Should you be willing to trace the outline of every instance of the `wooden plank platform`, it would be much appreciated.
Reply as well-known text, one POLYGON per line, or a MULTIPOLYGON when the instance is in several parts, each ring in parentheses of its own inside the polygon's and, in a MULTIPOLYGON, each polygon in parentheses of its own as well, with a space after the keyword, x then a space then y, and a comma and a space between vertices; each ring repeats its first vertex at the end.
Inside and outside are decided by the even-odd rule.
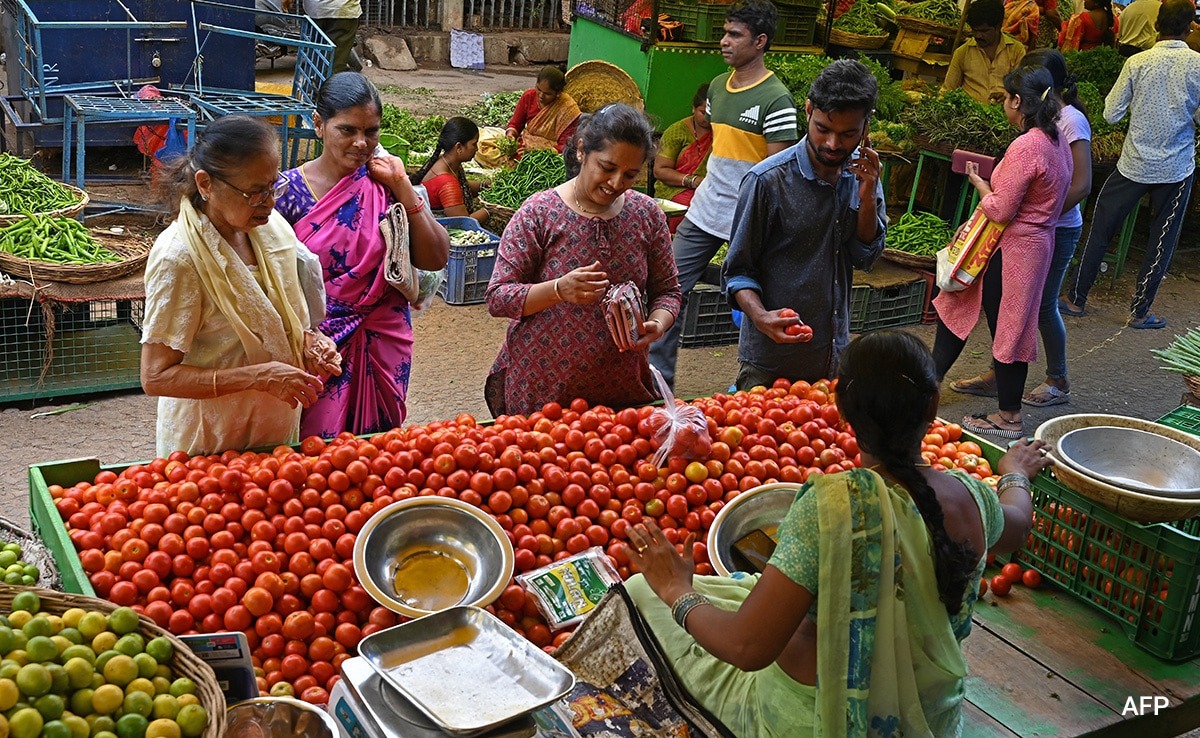
POLYGON ((1141 738, 1183 735, 1200 728, 1200 659, 1179 663, 1167 663, 1142 651, 1124 636, 1117 623, 1060 590, 1048 586, 1038 591, 1017 586, 1007 598, 995 598, 990 594, 976 606, 972 633, 963 644, 970 670, 967 680, 967 705, 963 736, 983 738, 994 736, 1135 736, 1141 738), (1169 704, 1156 715, 1122 715, 1128 699, 1164 697, 1169 704))

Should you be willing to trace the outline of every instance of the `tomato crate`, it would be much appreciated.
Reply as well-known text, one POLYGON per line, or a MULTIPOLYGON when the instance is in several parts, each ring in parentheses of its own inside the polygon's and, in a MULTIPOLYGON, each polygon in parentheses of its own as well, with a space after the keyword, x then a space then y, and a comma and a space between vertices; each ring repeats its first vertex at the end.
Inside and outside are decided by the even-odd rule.
POLYGON ((879 287, 864 284, 852 284, 850 299, 850 331, 856 333, 921 323, 926 306, 926 281, 920 279, 906 283, 879 287))
MULTIPOLYGON (((1200 625, 1195 621, 1200 598, 1200 517, 1170 523, 1142 524, 1127 519, 1082 496, 1058 482, 1048 471, 1032 480, 1033 526, 1026 546, 1015 554, 1015 561, 1036 570, 1075 597, 1118 620, 1125 635, 1144 651, 1168 661, 1184 661, 1200 655, 1200 625)), ((994 469, 1003 449, 976 438, 994 469)))
POLYGON ((467 217, 437 218, 444 227, 483 232, 491 239, 486 243, 479 245, 451 245, 446 278, 438 293, 449 305, 470 305, 484 302, 485 294, 495 263, 500 237, 484 229, 474 218, 467 217))
POLYGON ((737 343, 740 331, 733 321, 731 308, 720 288, 712 285, 698 284, 686 297, 686 305, 683 312, 680 345, 684 347, 698 347, 724 345, 737 343))
POLYGON ((89 458, 35 464, 29 467, 29 506, 30 518, 35 533, 39 535, 53 557, 60 573, 64 592, 93 597, 97 596, 81 563, 75 548, 68 535, 66 525, 59 514, 49 489, 51 485, 69 487, 83 480, 91 480, 104 469, 119 473, 129 465, 102 466, 97 459, 89 458))

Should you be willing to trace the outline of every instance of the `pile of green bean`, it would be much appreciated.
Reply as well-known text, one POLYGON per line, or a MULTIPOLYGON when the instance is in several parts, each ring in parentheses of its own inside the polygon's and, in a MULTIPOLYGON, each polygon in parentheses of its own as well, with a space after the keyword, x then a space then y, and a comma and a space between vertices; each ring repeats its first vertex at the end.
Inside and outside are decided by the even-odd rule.
POLYGON ((32 166, 29 161, 4 152, 0 158, 0 213, 44 213, 78 204, 76 195, 32 166))
POLYGON ((953 0, 925 0, 897 8, 897 15, 921 19, 949 26, 957 26, 960 18, 960 9, 958 3, 953 0))
POLYGON ((948 245, 956 230, 939 217, 930 213, 915 212, 904 214, 887 228, 885 243, 887 247, 911 254, 931 256, 941 249, 948 245))
POLYGON ((843 32, 871 36, 880 35, 884 33, 877 22, 873 3, 868 0, 858 0, 835 21, 833 27, 843 32))
POLYGON ((28 259, 64 264, 91 264, 120 261, 122 257, 106 248, 96 240, 82 223, 71 218, 40 215, 32 215, 0 230, 0 250, 28 259))
POLYGON ((525 152, 515 168, 497 175, 484 196, 485 201, 512 208, 518 208, 531 195, 557 186, 566 180, 565 164, 561 155, 552 150, 533 150, 525 152))

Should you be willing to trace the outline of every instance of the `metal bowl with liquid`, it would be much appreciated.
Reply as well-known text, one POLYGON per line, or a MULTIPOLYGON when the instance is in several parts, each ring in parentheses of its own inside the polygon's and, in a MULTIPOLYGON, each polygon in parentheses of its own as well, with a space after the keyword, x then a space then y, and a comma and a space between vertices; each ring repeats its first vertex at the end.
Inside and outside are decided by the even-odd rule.
POLYGON ((512 576, 514 565, 514 549, 500 525, 483 511, 459 500, 440 497, 416 497, 394 503, 373 515, 357 536, 354 554, 355 572, 362 585, 373 598, 393 611, 409 617, 419 617, 460 605, 483 607, 497 599, 512 576))

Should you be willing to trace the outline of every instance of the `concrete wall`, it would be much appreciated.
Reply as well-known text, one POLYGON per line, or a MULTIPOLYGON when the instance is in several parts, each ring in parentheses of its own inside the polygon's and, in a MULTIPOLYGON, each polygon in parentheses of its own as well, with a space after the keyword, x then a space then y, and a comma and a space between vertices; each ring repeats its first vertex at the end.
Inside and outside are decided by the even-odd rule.
MULTIPOLYGON (((570 32, 516 31, 491 31, 484 33, 484 64, 524 64, 537 65, 549 63, 565 63, 568 57, 570 32)), ((417 62, 449 63, 449 32, 391 29, 390 33, 404 38, 417 62)))

